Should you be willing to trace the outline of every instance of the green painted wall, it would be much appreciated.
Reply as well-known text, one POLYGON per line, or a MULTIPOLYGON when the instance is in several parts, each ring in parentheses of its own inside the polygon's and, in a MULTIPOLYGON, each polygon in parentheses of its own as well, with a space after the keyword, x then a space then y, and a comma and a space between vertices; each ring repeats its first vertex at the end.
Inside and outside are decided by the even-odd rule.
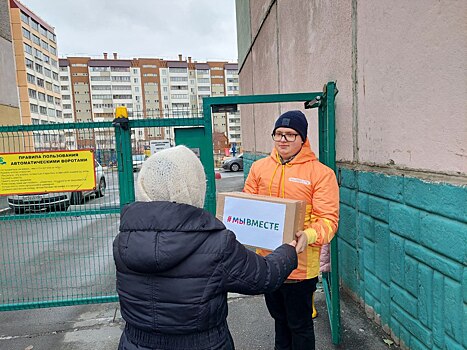
POLYGON ((339 230, 339 268, 342 283, 362 299, 376 320, 386 327, 410 349, 462 349, 467 347, 467 288, 466 284, 467 240, 467 188, 443 183, 429 183, 416 178, 393 176, 371 172, 363 172, 340 168, 340 183, 341 206, 339 230))

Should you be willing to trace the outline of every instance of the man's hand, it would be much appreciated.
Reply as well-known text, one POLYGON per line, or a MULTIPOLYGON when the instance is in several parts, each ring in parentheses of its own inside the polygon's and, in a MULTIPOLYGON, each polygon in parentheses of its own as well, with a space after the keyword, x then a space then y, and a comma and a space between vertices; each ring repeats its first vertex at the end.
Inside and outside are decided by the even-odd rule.
POLYGON ((295 234, 296 238, 296 243, 295 247, 297 254, 302 253, 305 249, 307 245, 307 237, 304 231, 299 231, 295 234))

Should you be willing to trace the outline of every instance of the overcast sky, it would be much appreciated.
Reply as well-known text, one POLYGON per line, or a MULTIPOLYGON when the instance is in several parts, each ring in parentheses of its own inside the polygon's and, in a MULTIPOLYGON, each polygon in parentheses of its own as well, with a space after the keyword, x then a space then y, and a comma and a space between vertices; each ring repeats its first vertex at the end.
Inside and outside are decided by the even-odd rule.
POLYGON ((179 52, 184 57, 190 56, 197 61, 216 60, 225 60, 234 63, 237 59, 236 29, 235 18, 235 0, 67 0, 19 0, 54 28, 57 36, 59 57, 78 56, 102 57, 102 52, 108 52, 110 57, 113 52, 118 52, 119 58, 150 57, 168 59, 178 59, 179 52))

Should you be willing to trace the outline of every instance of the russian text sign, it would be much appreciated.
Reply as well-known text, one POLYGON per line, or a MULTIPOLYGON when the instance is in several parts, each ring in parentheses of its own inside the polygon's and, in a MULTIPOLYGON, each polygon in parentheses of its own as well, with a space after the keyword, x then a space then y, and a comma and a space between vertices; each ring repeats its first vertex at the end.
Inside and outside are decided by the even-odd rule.
POLYGON ((71 151, 30 152, 26 153, 0 153, 0 195, 41 193, 91 190, 95 189, 96 185, 94 159, 94 152, 91 150, 77 150, 71 151))
POLYGON ((226 227, 235 233, 238 241, 243 244, 273 250, 283 243, 283 236, 286 205, 284 204, 261 201, 231 197, 226 197, 224 206, 223 221, 226 227))

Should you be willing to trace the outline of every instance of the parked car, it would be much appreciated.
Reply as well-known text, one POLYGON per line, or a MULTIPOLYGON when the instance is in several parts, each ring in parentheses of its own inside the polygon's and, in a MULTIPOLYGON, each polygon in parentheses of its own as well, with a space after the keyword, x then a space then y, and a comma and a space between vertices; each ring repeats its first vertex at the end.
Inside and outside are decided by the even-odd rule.
POLYGON ((236 172, 240 170, 243 170, 243 154, 240 155, 236 157, 233 157, 229 158, 223 161, 222 168, 226 170, 230 170, 231 171, 236 172))
POLYGON ((86 197, 93 195, 97 197, 105 196, 106 180, 103 168, 96 160, 95 162, 96 186, 95 190, 75 192, 62 192, 19 195, 12 195, 7 198, 9 207, 18 215, 27 211, 34 212, 67 210, 71 204, 83 204, 86 197))
POLYGON ((132 155, 133 171, 135 172, 141 170, 142 165, 144 162, 146 158, 146 156, 141 154, 135 154, 137 155, 132 155))

